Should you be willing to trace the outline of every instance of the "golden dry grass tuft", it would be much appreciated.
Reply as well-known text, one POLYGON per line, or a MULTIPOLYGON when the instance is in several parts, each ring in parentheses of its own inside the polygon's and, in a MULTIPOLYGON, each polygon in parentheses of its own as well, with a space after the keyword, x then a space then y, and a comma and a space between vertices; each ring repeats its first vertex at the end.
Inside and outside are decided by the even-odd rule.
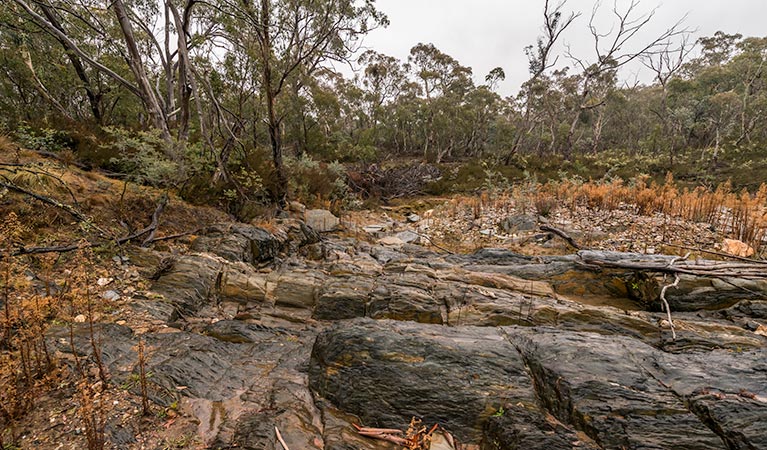
POLYGON ((643 216, 663 215, 692 222, 709 224, 723 235, 746 243, 758 253, 764 247, 767 240, 767 185, 763 184, 756 192, 734 191, 730 182, 723 183, 713 190, 704 187, 682 188, 677 183, 669 173, 663 183, 648 182, 648 177, 638 177, 627 183, 619 179, 607 181, 593 181, 567 180, 531 185, 527 183, 515 186, 509 191, 495 194, 489 197, 486 193, 479 196, 454 198, 450 203, 447 212, 453 216, 459 215, 462 211, 470 211, 471 217, 478 218, 486 206, 498 211, 508 211, 513 208, 516 212, 523 213, 533 212, 543 216, 550 214, 555 207, 562 207, 574 211, 581 206, 598 211, 629 210, 643 216))
POLYGON ((0 154, 9 154, 13 152, 16 152, 19 148, 8 136, 0 134, 0 154))

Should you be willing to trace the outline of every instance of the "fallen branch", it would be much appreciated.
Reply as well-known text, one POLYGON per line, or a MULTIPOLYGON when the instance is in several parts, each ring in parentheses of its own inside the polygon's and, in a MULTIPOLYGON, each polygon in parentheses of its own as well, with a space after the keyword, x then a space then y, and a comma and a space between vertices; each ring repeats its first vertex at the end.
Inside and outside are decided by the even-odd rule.
POLYGON ((684 261, 680 264, 669 265, 668 261, 657 257, 646 261, 607 260, 598 258, 594 252, 581 252, 579 254, 582 264, 592 268, 611 268, 672 274, 683 274, 715 278, 737 278, 754 280, 767 279, 767 272, 763 264, 708 261, 684 261))
POLYGON ((153 213, 151 222, 147 230, 149 230, 149 236, 142 242, 142 247, 147 247, 152 241, 154 239, 155 233, 159 224, 159 218, 166 206, 168 202, 168 197, 167 193, 163 193, 161 197, 157 207, 153 213))
MULTIPOLYGON (((672 334, 672 339, 675 340, 676 338, 675 329, 671 314, 670 306, 666 298, 666 291, 670 288, 678 288, 680 277, 677 272, 674 276, 675 276, 675 280, 672 284, 664 285, 662 289, 660 294, 660 298, 664 306, 667 316, 669 324, 672 334)), ((690 254, 689 251, 684 257, 680 258, 672 258, 668 265, 669 267, 673 266, 678 260, 685 261, 689 258, 690 254)))
POLYGON ((380 440, 382 440, 394 443, 398 445, 406 445, 409 443, 407 439, 396 435, 402 435, 403 433, 401 430, 393 429, 378 428, 362 427, 356 424, 352 424, 360 435, 380 440))
POLYGON ((577 244, 573 238, 563 231, 559 229, 546 225, 541 225, 539 230, 552 233, 566 241, 570 246, 577 250, 581 250, 583 248, 577 244))
POLYGON ((92 168, 87 165, 80 162, 64 158, 57 153, 39 150, 34 150, 34 152, 42 156, 54 159, 60 162, 64 163, 68 165, 72 165, 80 169, 85 170, 89 170, 92 168))
POLYGON ((25 172, 33 175, 37 178, 44 177, 50 178, 56 181, 67 191, 73 202, 75 208, 80 208, 79 203, 74 193, 66 182, 59 176, 46 170, 42 167, 35 167, 28 164, 20 163, 0 163, 0 169, 16 174, 20 172, 25 172))
POLYGON ((64 253, 81 249, 97 247, 113 242, 119 246, 139 238, 152 230, 145 228, 135 233, 112 241, 108 240, 99 242, 87 242, 80 244, 76 244, 65 246, 21 248, 13 253, 12 256, 18 256, 32 254, 57 253, 64 253))
POLYGON ((81 222, 91 226, 104 236, 109 236, 109 233, 108 233, 93 223, 90 219, 73 207, 46 196, 34 192, 17 185, 13 183, 7 178, 3 176, 6 181, 0 181, 0 186, 4 187, 10 190, 27 195, 41 202, 45 203, 63 210, 69 214, 79 222, 81 222))
POLYGON ((727 253, 708 250, 675 244, 664 244, 666 246, 695 251, 729 258, 741 261, 767 265, 767 261, 743 257, 727 253))
POLYGON ((290 450, 289 448, 283 439, 281 434, 278 428, 275 425, 275 430, 276 436, 278 440, 282 446, 284 450, 290 450))
POLYGON ((64 253, 81 249, 101 246, 113 242, 118 245, 123 245, 139 238, 149 233, 149 237, 143 241, 142 246, 147 246, 154 242, 171 239, 190 234, 191 232, 182 233, 165 237, 155 238, 153 236, 159 223, 159 217, 167 203, 167 197, 163 196, 154 213, 150 225, 130 235, 113 240, 109 240, 97 242, 89 242, 60 246, 43 247, 21 248, 11 254, 17 256, 32 254, 59 253, 64 253))
POLYGON ((399 434, 403 434, 403 431, 397 429, 383 428, 363 427, 356 424, 352 423, 353 427, 358 431, 362 431, 374 433, 380 433, 399 434))
POLYGON ((413 232, 419 236, 424 238, 429 241, 429 243, 438 249, 442 250, 446 252, 451 255, 452 255, 456 254, 454 252, 444 247, 439 245, 434 241, 427 235, 421 233, 415 232, 413 232))
POLYGON ((166 236, 162 236, 153 238, 150 240, 148 240, 148 243, 152 243, 164 241, 168 240, 172 240, 178 238, 188 236, 194 234, 197 230, 193 231, 188 231, 180 233, 178 233, 166 236))

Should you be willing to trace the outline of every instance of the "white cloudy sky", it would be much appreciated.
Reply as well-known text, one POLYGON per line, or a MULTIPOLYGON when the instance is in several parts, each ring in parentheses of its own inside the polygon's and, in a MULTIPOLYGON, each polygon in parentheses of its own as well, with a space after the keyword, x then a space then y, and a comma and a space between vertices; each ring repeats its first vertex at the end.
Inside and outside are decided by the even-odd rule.
MULTIPOLYGON (((430 42, 465 65, 473 68, 476 82, 482 82, 486 74, 494 67, 501 66, 507 75, 506 81, 500 86, 500 92, 506 95, 515 93, 527 75, 527 61, 523 50, 525 46, 534 43, 541 30, 544 0, 377 0, 376 7, 388 15, 391 24, 388 28, 373 30, 363 44, 380 52, 406 60, 410 48, 420 42, 430 42)), ((642 0, 637 11, 648 12, 657 6, 657 12, 642 37, 646 38, 661 33, 687 14, 685 25, 695 30, 694 37, 709 36, 720 30, 730 33, 741 33, 746 36, 767 36, 767 0, 642 0)), ((594 4, 594 0, 568 0, 563 11, 580 11, 583 15, 564 33, 562 41, 570 46, 573 53, 588 59, 593 53, 593 41, 587 29, 588 21, 594 4)), ((612 22, 610 11, 615 1, 619 9, 627 7, 631 0, 604 0, 600 19, 597 24, 601 30, 609 31, 612 22)), ((631 78, 641 68, 635 65, 622 77, 631 78)), ((640 79, 646 80, 648 76, 640 74, 640 79)), ((568 63, 562 56, 559 63, 568 63)))

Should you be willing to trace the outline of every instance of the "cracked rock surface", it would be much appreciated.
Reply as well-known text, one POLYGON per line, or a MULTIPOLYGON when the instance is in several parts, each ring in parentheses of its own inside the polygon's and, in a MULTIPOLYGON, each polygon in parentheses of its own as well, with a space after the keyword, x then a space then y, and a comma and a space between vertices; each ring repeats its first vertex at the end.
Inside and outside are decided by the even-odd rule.
MULTIPOLYGON (((391 248, 329 235, 322 239, 302 223, 271 233, 251 225, 213 225, 193 242, 187 255, 171 255, 149 250, 134 250, 129 260, 152 281, 149 291, 132 293, 130 316, 118 324, 101 324, 98 329, 103 359, 115 381, 128 383, 138 373, 136 344, 146 342, 151 400, 164 405, 176 404, 190 420, 206 448, 278 449, 274 429, 278 427, 290 449, 387 449, 394 445, 358 436, 350 424, 405 429, 413 416, 429 425, 438 423, 462 443, 479 449, 654 449, 767 448, 767 411, 766 286, 751 283, 746 291, 736 285, 689 276, 670 297, 678 339, 673 340, 650 288, 636 294, 637 274, 619 270, 597 270, 579 265, 579 255, 533 258, 489 248, 470 255, 441 255, 410 243, 391 248)), ((49 337, 58 352, 88 355, 92 350, 86 325, 74 329, 74 344, 68 344, 68 329, 54 329, 49 337)), ((627 254, 603 253, 603 258, 624 258, 627 254)))

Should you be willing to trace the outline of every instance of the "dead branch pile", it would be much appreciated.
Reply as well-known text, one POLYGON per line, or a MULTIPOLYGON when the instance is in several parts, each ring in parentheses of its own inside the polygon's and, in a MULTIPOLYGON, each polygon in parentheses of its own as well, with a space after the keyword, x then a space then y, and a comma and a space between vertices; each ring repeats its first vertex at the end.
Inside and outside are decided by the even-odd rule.
POLYGON ((440 178, 441 174, 438 168, 432 165, 424 163, 408 164, 384 169, 377 164, 373 164, 349 172, 348 182, 351 189, 365 198, 378 198, 387 201, 397 198, 422 195, 427 184, 440 178))
MULTIPOLYGON (((411 421, 407 431, 395 429, 363 427, 356 424, 352 424, 360 435, 397 444, 408 450, 428 450, 431 446, 432 437, 435 431, 440 427, 436 424, 429 428, 423 426, 421 420, 414 417, 411 421)), ((449 436, 448 441, 454 449, 452 436, 444 430, 445 437, 449 436)))

